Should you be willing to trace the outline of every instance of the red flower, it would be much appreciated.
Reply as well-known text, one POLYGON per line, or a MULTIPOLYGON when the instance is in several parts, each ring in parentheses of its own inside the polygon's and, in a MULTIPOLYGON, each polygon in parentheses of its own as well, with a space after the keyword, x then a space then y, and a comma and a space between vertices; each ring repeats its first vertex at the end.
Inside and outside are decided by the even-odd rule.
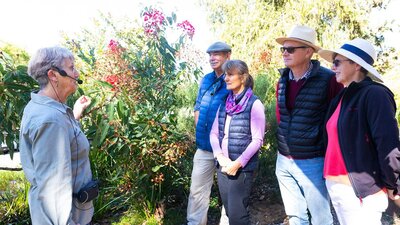
POLYGON ((118 81, 118 76, 116 75, 109 75, 107 76, 103 79, 114 87, 110 90, 115 91, 116 85, 117 84, 119 80, 118 81))
POLYGON ((177 25, 178 27, 183 29, 184 31, 190 38, 191 39, 193 38, 195 31, 195 29, 192 24, 188 21, 186 20, 181 23, 178 23, 177 25))

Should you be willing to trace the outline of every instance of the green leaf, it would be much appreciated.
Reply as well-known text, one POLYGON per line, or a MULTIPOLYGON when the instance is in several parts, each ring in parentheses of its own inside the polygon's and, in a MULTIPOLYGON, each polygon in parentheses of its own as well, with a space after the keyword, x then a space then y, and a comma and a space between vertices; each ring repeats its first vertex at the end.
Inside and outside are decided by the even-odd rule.
MULTIPOLYGON (((6 73, 2 64, 0 62, 0 75, 4 75, 6 73)), ((0 76, 0 78, 1 78, 1 77, 0 76)))
POLYGON ((171 17, 167 17, 167 18, 169 25, 172 25, 173 23, 173 18, 171 17))
POLYGON ((115 113, 114 115, 115 110, 116 106, 115 108, 115 103, 113 102, 107 106, 107 110, 108 120, 111 121, 115 118, 114 117, 115 113))
POLYGON ((156 165, 158 166, 152 167, 152 171, 154 172, 157 172, 160 168, 164 167, 164 165, 156 165))
POLYGON ((148 174, 142 174, 139 178, 139 180, 143 180, 142 179, 148 176, 148 174))
POLYGON ((109 123, 107 122, 105 122, 103 126, 102 126, 100 130, 101 134, 99 141, 99 142, 101 145, 104 141, 108 133, 108 131, 110 127, 109 123))
POLYGON ((176 13, 172 12, 173 23, 174 22, 176 22, 176 13))

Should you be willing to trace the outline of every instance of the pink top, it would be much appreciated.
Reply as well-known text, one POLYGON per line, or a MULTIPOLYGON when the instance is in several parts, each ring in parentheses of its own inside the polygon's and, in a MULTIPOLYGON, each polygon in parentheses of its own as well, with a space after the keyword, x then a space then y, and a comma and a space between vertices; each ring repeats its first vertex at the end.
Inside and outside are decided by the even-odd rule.
POLYGON ((337 127, 340 111, 342 100, 340 100, 339 104, 332 115, 327 122, 326 127, 327 132, 328 136, 328 143, 327 148, 324 165, 324 177, 330 176, 347 175, 348 173, 344 162, 339 143, 338 132, 338 127, 337 127))
MULTIPOLYGON (((261 147, 263 143, 264 134, 265 130, 265 120, 264 107, 260 100, 256 100, 253 104, 251 111, 251 128, 252 140, 246 149, 238 159, 242 167, 245 167, 248 162, 251 158, 261 147)), ((229 158, 228 149, 228 136, 229 128, 231 120, 231 116, 227 115, 225 125, 225 134, 222 141, 222 148, 219 144, 218 133, 219 135, 218 126, 218 111, 210 133, 210 140, 214 155, 215 156, 222 153, 225 156, 229 158)))

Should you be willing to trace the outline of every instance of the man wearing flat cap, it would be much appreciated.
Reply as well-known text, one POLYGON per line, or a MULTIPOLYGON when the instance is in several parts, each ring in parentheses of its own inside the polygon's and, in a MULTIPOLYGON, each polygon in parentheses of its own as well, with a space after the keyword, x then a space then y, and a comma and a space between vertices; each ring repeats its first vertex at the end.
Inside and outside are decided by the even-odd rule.
MULTIPOLYGON (((201 82, 194 108, 194 118, 196 130, 196 145, 197 149, 193 161, 193 167, 192 171, 190 193, 188 202, 187 215, 188 225, 207 225, 207 214, 209 205, 211 189, 213 182, 215 171, 215 162, 210 141, 210 132, 218 109, 220 105, 226 97, 228 93, 224 79, 224 74, 222 66, 225 62, 230 59, 231 47, 223 42, 214 42, 207 50, 209 57, 209 61, 213 72, 205 75, 201 82)), ((228 221, 223 209, 221 220, 228 221)))
POLYGON ((312 56, 321 48, 315 44, 316 38, 315 30, 306 26, 295 26, 287 37, 276 38, 277 42, 282 45, 281 50, 285 68, 279 70, 281 75, 277 87, 277 110, 278 132, 277 136, 278 142, 278 153, 276 165, 276 172, 281 194, 290 225, 302 225, 306 224, 329 225, 333 223, 328 195, 323 176, 323 170, 325 150, 322 137, 323 131, 323 125, 329 103, 342 89, 341 85, 337 83, 333 72, 326 68, 320 66, 319 61, 311 60, 312 56))

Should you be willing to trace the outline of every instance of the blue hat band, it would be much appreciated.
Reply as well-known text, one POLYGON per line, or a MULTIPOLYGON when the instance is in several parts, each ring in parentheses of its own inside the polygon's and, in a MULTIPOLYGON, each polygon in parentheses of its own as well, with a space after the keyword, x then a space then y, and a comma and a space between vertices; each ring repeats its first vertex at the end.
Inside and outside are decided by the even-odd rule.
POLYGON ((373 65, 374 61, 372 57, 367 53, 361 49, 352 45, 346 44, 345 44, 340 48, 349 51, 363 59, 364 61, 371 65, 373 65))

